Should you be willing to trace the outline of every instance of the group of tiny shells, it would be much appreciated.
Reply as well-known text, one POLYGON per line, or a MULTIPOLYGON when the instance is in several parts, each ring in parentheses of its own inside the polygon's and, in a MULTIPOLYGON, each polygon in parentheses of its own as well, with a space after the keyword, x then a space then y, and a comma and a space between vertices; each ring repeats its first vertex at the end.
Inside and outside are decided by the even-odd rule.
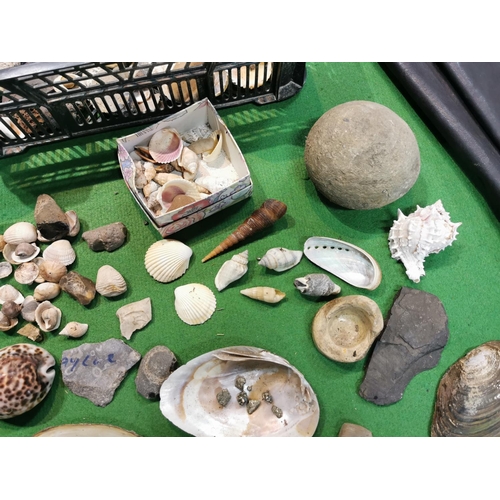
POLYGON ((180 134, 175 128, 164 128, 153 134, 147 147, 135 146, 135 153, 139 159, 135 161, 135 187, 144 197, 145 205, 156 218, 168 213, 172 214, 185 206, 200 200, 231 185, 238 180, 239 176, 224 150, 224 133, 220 130, 212 130, 208 124, 180 134))

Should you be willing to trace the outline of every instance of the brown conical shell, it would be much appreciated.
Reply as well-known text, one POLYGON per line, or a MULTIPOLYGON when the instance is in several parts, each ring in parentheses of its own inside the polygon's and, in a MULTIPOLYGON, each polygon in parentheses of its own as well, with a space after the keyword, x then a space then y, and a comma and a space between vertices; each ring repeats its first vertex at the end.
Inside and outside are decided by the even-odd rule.
POLYGON ((204 262, 220 254, 229 248, 242 241, 259 231, 274 224, 278 220, 286 213, 287 207, 283 202, 273 199, 269 199, 264 202, 260 208, 256 210, 232 233, 211 252, 201 260, 204 262))

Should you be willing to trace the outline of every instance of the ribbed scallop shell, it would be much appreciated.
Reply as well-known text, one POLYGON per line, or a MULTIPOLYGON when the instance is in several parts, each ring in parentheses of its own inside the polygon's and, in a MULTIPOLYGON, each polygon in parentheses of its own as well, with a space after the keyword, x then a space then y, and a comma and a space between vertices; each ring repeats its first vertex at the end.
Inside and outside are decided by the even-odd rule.
POLYGON ((229 260, 222 265, 215 278, 215 285, 219 292, 221 291, 233 282, 241 278, 248 271, 248 250, 235 255, 229 260))
POLYGON ((31 243, 37 241, 37 231, 36 227, 32 224, 28 222, 18 222, 9 227, 5 232, 3 236, 6 243, 10 243, 16 245, 20 243, 25 242, 31 243))
POLYGON ((127 291, 127 285, 125 280, 121 274, 116 269, 109 265, 105 265, 99 268, 96 279, 96 291, 101 295, 107 297, 113 297, 118 296, 127 291))
POLYGON ((451 366, 443 376, 438 387, 431 431, 432 437, 449 436, 477 437, 484 436, 500 436, 500 341, 491 341, 483 344, 474 349, 451 366))
POLYGON ((52 243, 44 250, 43 255, 44 260, 50 260, 57 261, 61 263, 66 266, 70 265, 74 262, 76 258, 76 254, 69 241, 64 239, 60 239, 52 243))
POLYGON ((156 162, 164 164, 169 163, 179 158, 183 147, 182 139, 176 130, 167 128, 157 131, 151 138, 149 144, 149 153, 156 162))
POLYGON ((267 251, 265 255, 259 260, 259 265, 280 272, 287 270, 299 264, 303 254, 303 251, 295 251, 280 247, 281 248, 273 248, 267 251))
POLYGON ((394 223, 389 233, 389 247, 393 258, 400 261, 405 265, 407 277, 417 284, 425 273, 423 265, 427 256, 433 253, 438 253, 452 244, 458 234, 457 229, 462 223, 451 223, 449 213, 444 210, 441 199, 432 205, 422 208, 417 205, 417 210, 406 217, 398 208, 398 218, 394 223))
POLYGON ((180 319, 190 325, 197 325, 206 322, 214 313, 216 306, 216 298, 212 291, 205 285, 196 283, 192 283, 178 287, 174 290, 175 300, 175 309, 180 319))
POLYGON ((39 269, 39 273, 43 280, 53 283, 58 283, 63 276, 67 274, 67 269, 65 265, 59 261, 42 259, 38 265, 39 269))
POLYGON ((146 252, 145 259, 145 267, 149 274, 156 280, 163 283, 167 283, 173 281, 183 275, 189 267, 189 262, 192 255, 192 250, 185 244, 177 240, 166 239, 153 243, 146 252))

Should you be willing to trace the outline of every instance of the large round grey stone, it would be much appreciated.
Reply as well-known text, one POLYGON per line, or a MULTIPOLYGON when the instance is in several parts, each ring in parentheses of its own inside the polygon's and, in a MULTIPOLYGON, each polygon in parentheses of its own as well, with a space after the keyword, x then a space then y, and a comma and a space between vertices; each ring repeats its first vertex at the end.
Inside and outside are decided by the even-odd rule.
POLYGON ((332 202, 349 209, 370 209, 382 207, 398 199, 408 192, 416 181, 420 171, 420 156, 416 138, 407 123, 390 109, 377 103, 366 101, 351 101, 337 106, 324 113, 311 128, 306 141, 304 157, 309 176, 319 192, 332 202))

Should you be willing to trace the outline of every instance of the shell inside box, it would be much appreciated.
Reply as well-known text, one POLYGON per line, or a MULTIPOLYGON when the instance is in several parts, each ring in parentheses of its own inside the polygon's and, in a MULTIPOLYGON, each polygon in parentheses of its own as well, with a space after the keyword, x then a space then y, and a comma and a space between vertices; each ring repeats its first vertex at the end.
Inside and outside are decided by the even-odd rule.
MULTIPOLYGON (((117 139, 118 147, 118 157, 123 177, 130 191, 155 228, 165 237, 204 218, 252 195, 253 186, 247 164, 237 144, 226 126, 209 100, 205 99, 139 132, 117 139), (154 189, 159 192, 150 199, 145 195, 150 193, 144 189, 144 182, 138 180, 143 168, 151 169, 151 164, 138 154, 137 150, 147 152, 154 136, 162 135, 168 129, 173 130, 181 136, 184 148, 193 144, 196 140, 214 137, 214 150, 220 149, 220 153, 213 154, 209 151, 198 154, 197 169, 194 174, 180 167, 171 172, 168 183, 155 183, 154 189), (198 196, 193 194, 195 201, 170 210, 171 192, 183 193, 184 188, 179 187, 183 182, 183 176, 190 179, 197 188, 198 196)), ((171 170, 170 166, 155 165, 157 173, 164 169, 171 170)))

